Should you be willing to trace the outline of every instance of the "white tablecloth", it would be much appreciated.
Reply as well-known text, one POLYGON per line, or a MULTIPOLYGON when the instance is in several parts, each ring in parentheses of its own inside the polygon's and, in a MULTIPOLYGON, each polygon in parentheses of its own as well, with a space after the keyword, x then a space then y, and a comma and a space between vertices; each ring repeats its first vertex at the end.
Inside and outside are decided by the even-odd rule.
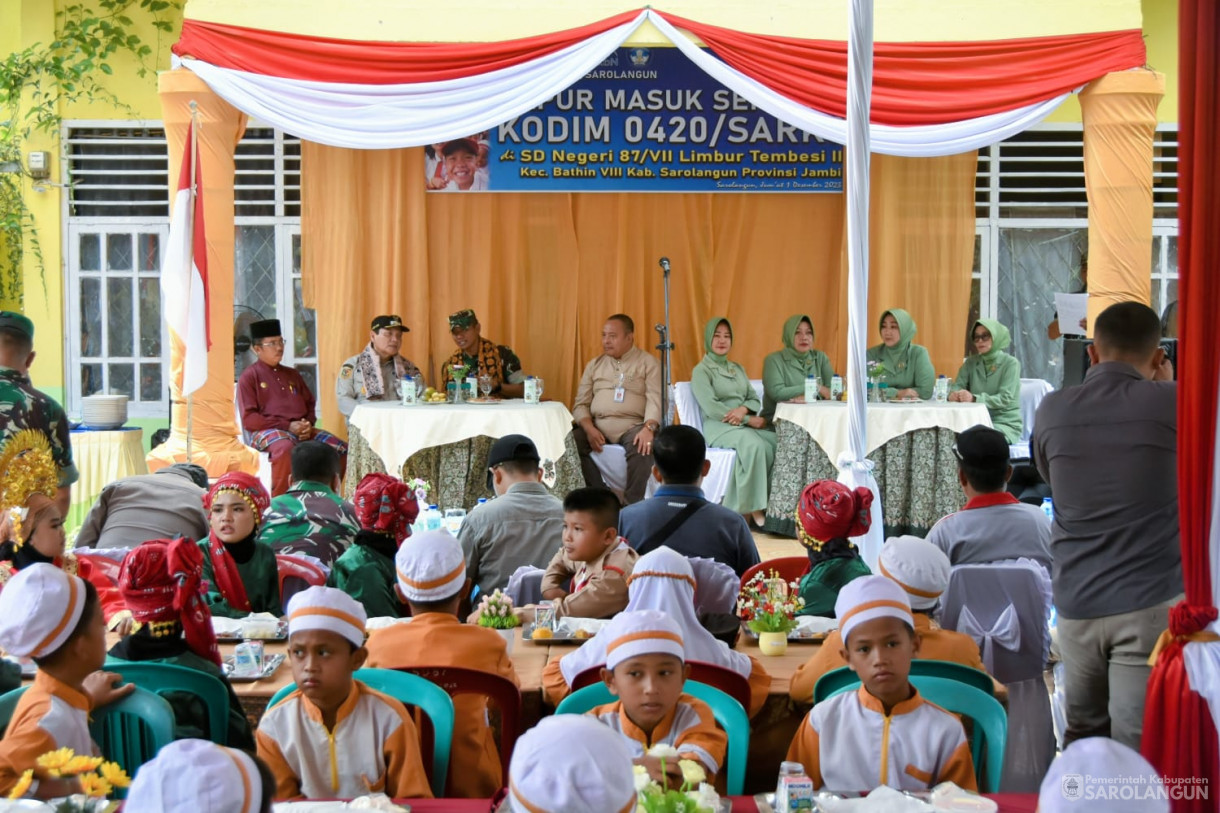
POLYGON ((458 442, 483 435, 496 438, 515 433, 523 434, 533 440, 543 460, 558 460, 565 452, 565 438, 572 428, 572 416, 566 406, 556 401, 528 406, 522 399, 511 399, 495 404, 448 404, 404 406, 393 402, 370 402, 357 405, 349 422, 358 429, 373 452, 381 458, 389 472, 398 472, 413 454, 423 449, 458 442))
MULTIPOLYGON (((889 403, 869 403, 867 410, 867 448, 865 454, 870 454, 893 438, 915 430, 942 427, 958 432, 978 424, 992 426, 988 411, 983 405, 976 403, 893 402, 889 403)), ((814 404, 778 404, 774 421, 788 421, 803 428, 825 452, 832 464, 838 460, 840 454, 849 451, 847 403, 842 402, 820 401, 814 404)))

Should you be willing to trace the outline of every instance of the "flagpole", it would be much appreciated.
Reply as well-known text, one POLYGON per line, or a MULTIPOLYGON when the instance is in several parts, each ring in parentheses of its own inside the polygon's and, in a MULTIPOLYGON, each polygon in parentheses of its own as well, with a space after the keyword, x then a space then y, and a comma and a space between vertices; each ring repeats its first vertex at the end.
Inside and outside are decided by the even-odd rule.
MULTIPOLYGON (((199 120, 198 103, 193 100, 189 102, 190 114, 190 193, 188 201, 187 216, 191 217, 191 245, 194 245, 194 230, 197 225, 194 221, 195 203, 197 194, 198 140, 199 120)), ((186 451, 187 463, 193 462, 192 450, 193 408, 193 390, 187 396, 186 451)), ((184 385, 185 383, 185 363, 184 365, 184 385)))

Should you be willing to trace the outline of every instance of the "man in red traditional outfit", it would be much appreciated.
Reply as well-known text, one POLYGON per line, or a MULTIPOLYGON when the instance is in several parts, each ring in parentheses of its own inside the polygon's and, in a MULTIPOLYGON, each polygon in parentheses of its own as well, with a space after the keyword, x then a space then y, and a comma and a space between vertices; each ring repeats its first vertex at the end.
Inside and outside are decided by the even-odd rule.
POLYGON ((315 440, 336 448, 346 464, 347 444, 329 433, 316 429, 315 397, 296 368, 281 364, 285 346, 279 320, 272 319, 251 323, 252 348, 258 359, 243 372, 238 383, 238 400, 243 428, 251 434, 251 443, 257 450, 269 452, 272 468, 272 496, 287 492, 291 479, 291 451, 299 441, 315 440))

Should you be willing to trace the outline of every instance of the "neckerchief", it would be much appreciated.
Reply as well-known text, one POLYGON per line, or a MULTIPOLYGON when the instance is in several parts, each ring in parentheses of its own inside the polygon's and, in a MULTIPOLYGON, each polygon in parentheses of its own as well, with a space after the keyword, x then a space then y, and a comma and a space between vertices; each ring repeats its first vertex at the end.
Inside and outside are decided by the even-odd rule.
MULTIPOLYGON (((468 371, 467 375, 489 375, 492 379, 492 390, 496 391, 505 383, 502 378, 502 362, 498 346, 485 338, 480 338, 476 356, 476 371, 468 371)), ((447 360, 443 369, 443 380, 447 383, 451 378, 452 366, 467 366, 466 355, 459 347, 447 360)))
MULTIPOLYGON (((357 359, 357 368, 366 397, 372 400, 379 399, 385 395, 386 389, 381 370, 381 361, 370 342, 362 351, 357 359)), ((407 376, 409 372, 405 361, 402 357, 397 355, 393 358, 396 378, 401 379, 407 376)))

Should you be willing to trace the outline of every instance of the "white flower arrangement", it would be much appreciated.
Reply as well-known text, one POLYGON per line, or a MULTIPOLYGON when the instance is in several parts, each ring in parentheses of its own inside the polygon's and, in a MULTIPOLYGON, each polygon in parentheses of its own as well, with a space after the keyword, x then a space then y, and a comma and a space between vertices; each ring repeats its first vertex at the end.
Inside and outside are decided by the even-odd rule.
POLYGON ((663 773, 666 760, 677 759, 683 780, 680 788, 664 788, 652 779, 647 768, 642 765, 635 765, 633 777, 638 797, 637 813, 715 813, 719 808, 720 799, 712 785, 706 783, 707 773, 703 766, 695 760, 681 759, 677 749, 667 744, 656 744, 645 755, 660 759, 663 773))

